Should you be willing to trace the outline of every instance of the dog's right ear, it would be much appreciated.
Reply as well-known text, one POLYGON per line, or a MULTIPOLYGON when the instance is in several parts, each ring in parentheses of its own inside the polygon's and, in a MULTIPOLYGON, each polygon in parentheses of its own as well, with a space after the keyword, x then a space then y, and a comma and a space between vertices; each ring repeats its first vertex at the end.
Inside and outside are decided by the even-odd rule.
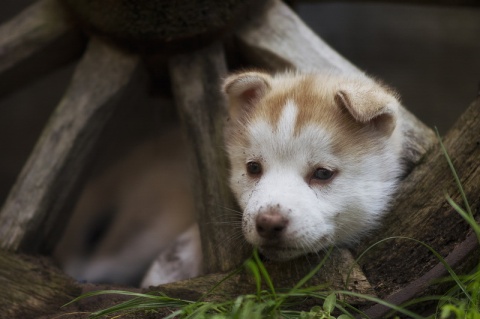
POLYGON ((262 72, 256 72, 252 71, 248 72, 234 74, 225 79, 222 88, 228 99, 229 104, 228 107, 231 118, 239 118, 248 113, 254 106, 271 88, 270 84, 272 79, 270 75, 262 72))

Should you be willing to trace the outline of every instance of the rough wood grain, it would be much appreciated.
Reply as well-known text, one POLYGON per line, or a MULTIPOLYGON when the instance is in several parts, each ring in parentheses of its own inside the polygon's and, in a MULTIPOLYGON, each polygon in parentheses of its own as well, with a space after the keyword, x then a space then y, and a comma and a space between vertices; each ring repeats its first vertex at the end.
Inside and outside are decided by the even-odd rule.
POLYGON ((241 236, 238 227, 239 214, 234 211, 235 206, 227 182, 227 163, 223 146, 223 125, 226 114, 226 106, 225 101, 220 91, 221 80, 227 73, 222 45, 217 42, 209 47, 187 54, 178 55, 169 60, 169 67, 172 80, 175 99, 191 154, 191 163, 192 181, 202 242, 204 273, 230 270, 244 260, 246 256, 246 247, 239 242, 241 236))
POLYGON ((73 204, 72 194, 81 181, 82 174, 89 160, 89 156, 99 133, 112 110, 115 102, 129 81, 138 63, 137 58, 119 51, 94 38, 92 39, 87 52, 77 67, 70 85, 39 140, 10 193, 0 213, 0 246, 5 249, 16 251, 47 252, 54 246, 68 218, 68 206, 73 204))
POLYGON ((73 25, 57 0, 41 0, 36 2, 19 14, 16 17, 0 26, 0 73, 12 67, 24 59, 53 41, 57 38, 71 30, 73 25))
MULTIPOLYGON (((335 51, 311 30, 304 23, 291 9, 279 0, 267 0, 263 13, 259 14, 252 14, 248 23, 236 33, 236 39, 242 52, 252 64, 274 71, 280 71, 288 69, 299 70, 305 72, 327 72, 331 71, 348 73, 362 72, 335 51)), ((435 141, 435 136, 432 130, 426 126, 403 107, 401 113, 403 120, 404 130, 408 140, 405 145, 405 159, 411 165, 415 164, 435 141)))
POLYGON ((39 315, 53 313, 57 312, 60 307, 80 294, 81 288, 75 284, 72 279, 62 273, 59 269, 55 268, 49 260, 41 257, 35 258, 18 255, 0 250, 0 287, 0 300, 1 318, 37 318, 39 315))

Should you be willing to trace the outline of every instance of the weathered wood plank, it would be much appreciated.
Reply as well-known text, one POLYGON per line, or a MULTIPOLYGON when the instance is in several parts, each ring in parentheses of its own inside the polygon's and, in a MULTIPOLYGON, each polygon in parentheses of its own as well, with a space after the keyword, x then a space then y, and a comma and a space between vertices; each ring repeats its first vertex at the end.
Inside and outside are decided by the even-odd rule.
POLYGON ((26 58, 69 31, 74 27, 61 5, 57 0, 41 0, 36 2, 19 14, 16 17, 0 26, 0 73, 12 67, 26 58))
POLYGON ((223 125, 226 114, 226 106, 225 101, 220 91, 221 80, 227 73, 223 50, 221 43, 216 43, 208 47, 186 54, 174 56, 169 62, 169 67, 173 85, 173 90, 177 107, 182 121, 183 128, 191 154, 191 165, 193 189, 202 242, 204 273, 230 270, 244 260, 246 256, 246 246, 239 241, 241 237, 238 226, 240 216, 238 212, 232 211, 235 207, 227 182, 227 162, 224 151, 223 132, 223 125))
POLYGON ((62 231, 68 217, 65 213, 69 211, 67 207, 73 205, 72 195, 79 184, 97 137, 113 109, 116 100, 125 88, 138 64, 138 59, 134 57, 93 38, 85 55, 77 67, 70 85, 45 129, 10 193, 0 213, 0 246, 5 249, 16 251, 47 252, 51 250, 62 231))

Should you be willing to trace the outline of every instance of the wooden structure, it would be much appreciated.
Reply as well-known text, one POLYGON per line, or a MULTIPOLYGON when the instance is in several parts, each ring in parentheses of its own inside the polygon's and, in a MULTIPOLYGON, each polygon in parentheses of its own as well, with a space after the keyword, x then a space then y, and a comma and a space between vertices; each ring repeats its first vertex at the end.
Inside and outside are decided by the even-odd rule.
MULTIPOLYGON (((52 249, 68 219, 66 215, 91 159, 97 137, 115 106, 115 102, 135 79, 136 70, 141 67, 138 53, 126 52, 97 36, 92 36, 85 52, 75 71, 69 87, 45 129, 0 213, 0 282, 3 288, 0 294, 0 306, 10 318, 54 314, 65 301, 89 287, 72 281, 57 270, 43 258, 29 257, 22 254, 48 254, 52 249), (38 267, 42 267, 42 276, 38 275, 38 267)), ((203 247, 205 276, 184 282, 170 284, 159 288, 174 294, 186 293, 193 297, 206 290, 227 271, 240 264, 249 255, 248 246, 239 252, 236 242, 228 241, 233 226, 212 229, 213 221, 230 220, 236 216, 226 216, 223 207, 232 207, 234 202, 226 184, 226 161, 221 149, 225 102, 219 92, 220 80, 228 73, 223 42, 219 38, 190 52, 172 55, 167 61, 175 99, 190 147, 193 151, 192 171, 197 173, 194 186, 203 247)), ((383 228, 352 251, 337 251, 315 279, 314 283, 329 282, 333 288, 344 288, 345 274, 359 254, 372 243, 392 235, 407 236, 424 241, 439 251, 456 267, 467 269, 479 261, 478 243, 466 225, 444 199, 444 189, 459 203, 460 198, 432 130, 404 109, 402 116, 408 127, 409 146, 404 155, 412 169, 402 182, 401 189, 383 228)), ((290 69, 321 71, 333 69, 343 72, 360 72, 313 33, 288 7, 278 0, 268 0, 245 14, 248 18, 239 28, 227 35, 235 44, 235 48, 249 64, 275 71, 290 69)), ((413 242, 396 240, 378 247, 362 258, 354 269, 348 288, 358 292, 374 294, 398 304, 426 293, 429 280, 443 275, 438 261, 413 242)), ((77 27, 62 6, 54 0, 40 0, 14 19, 0 27, 0 75, 14 71, 26 60, 44 50, 77 27)), ((458 170, 474 213, 479 211, 480 171, 478 164, 480 157, 480 101, 478 98, 443 139, 458 170)), ((316 263, 313 257, 306 262, 301 259, 287 263, 267 265, 278 287, 292 285, 316 263)), ((249 291, 249 283, 237 276, 222 292, 234 294, 249 291)), ((375 305, 365 311, 374 318, 382 318, 387 310, 375 305)))

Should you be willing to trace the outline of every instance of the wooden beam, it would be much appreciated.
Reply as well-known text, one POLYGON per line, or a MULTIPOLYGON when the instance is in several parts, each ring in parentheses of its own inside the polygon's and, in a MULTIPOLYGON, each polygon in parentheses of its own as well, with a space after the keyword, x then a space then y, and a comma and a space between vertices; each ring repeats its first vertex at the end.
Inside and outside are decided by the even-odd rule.
POLYGON ((246 246, 242 244, 238 226, 240 215, 237 211, 227 181, 227 162, 223 145, 223 126, 226 115, 226 106, 225 101, 220 91, 221 80, 227 73, 222 44, 217 42, 203 49, 172 57, 169 63, 170 72, 176 104, 181 118, 183 128, 191 154, 191 178, 202 242, 204 272, 208 273, 231 270, 245 259, 248 251, 246 246))
POLYGON ((70 18, 63 9, 61 3, 56 0, 39 0, 8 21, 0 25, 0 96, 5 95, 51 72, 80 57, 85 50, 86 42, 84 37, 79 28, 75 27, 70 18))
POLYGON ((14 18, 0 26, 0 73, 14 66, 26 58, 69 31, 74 27, 58 0, 41 0, 36 2, 23 11, 14 18))
POLYGON ((14 251, 37 252, 49 252, 56 243, 69 217, 67 213, 74 202, 73 194, 79 185, 99 133, 112 112, 116 100, 124 90, 138 64, 137 57, 122 52, 93 37, 84 57, 77 66, 70 85, 45 129, 10 193, 0 213, 0 247, 14 251))

